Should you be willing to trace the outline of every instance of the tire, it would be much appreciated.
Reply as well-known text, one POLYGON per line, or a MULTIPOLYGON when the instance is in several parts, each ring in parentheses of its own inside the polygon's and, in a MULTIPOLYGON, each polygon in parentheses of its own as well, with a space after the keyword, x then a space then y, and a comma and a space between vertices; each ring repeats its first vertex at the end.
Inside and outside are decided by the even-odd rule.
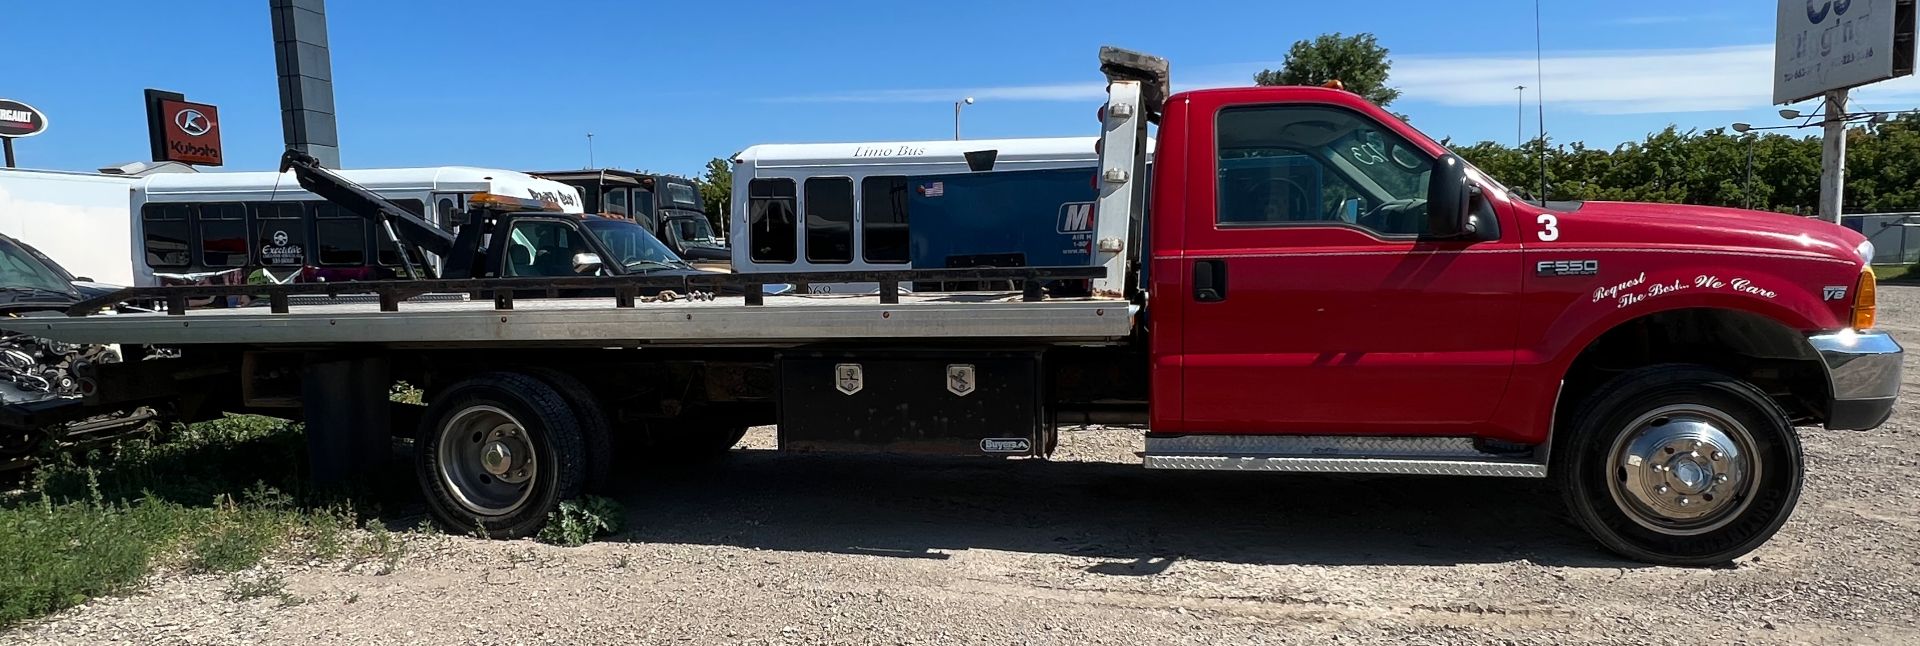
POLYGON ((556 389, 574 413, 580 426, 587 468, 585 487, 589 491, 603 491, 610 477, 613 456, 611 424, 591 391, 578 379, 562 371, 546 368, 536 368, 523 371, 556 389))
POLYGON ((416 473, 433 517, 450 531, 496 538, 520 538, 536 533, 562 501, 580 496, 586 480, 587 469, 581 424, 563 395, 553 387, 529 375, 499 372, 478 375, 446 388, 429 407, 416 439, 416 473))
POLYGON ((1761 389, 1727 374, 1699 365, 1650 366, 1628 372, 1599 387, 1567 421, 1571 432, 1555 441, 1552 469, 1565 502, 1575 520, 1608 549, 1631 559, 1662 565, 1703 566, 1724 563, 1752 551, 1775 534, 1792 513, 1802 488, 1804 464, 1800 441, 1786 414, 1761 389))

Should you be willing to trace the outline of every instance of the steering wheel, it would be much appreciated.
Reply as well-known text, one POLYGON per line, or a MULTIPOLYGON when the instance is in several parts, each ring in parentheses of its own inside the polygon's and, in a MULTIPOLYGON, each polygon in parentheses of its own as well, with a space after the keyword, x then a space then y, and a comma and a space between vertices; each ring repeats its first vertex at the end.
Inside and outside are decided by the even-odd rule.
POLYGON ((1400 234, 1420 233, 1423 228, 1425 215, 1424 210, 1427 200, 1423 198, 1408 198, 1385 202, 1359 216, 1357 224, 1381 233, 1400 234))
MULTIPOLYGON (((1311 215, 1315 213, 1307 198, 1307 192, 1299 183, 1284 177, 1271 177, 1266 181, 1268 196, 1268 206, 1269 210, 1278 201, 1274 199, 1275 185, 1282 185, 1286 198, 1284 215, 1287 221, 1297 220, 1303 215, 1311 215)), ((1266 218, 1264 213, 1262 220, 1275 221, 1270 218, 1266 218)))

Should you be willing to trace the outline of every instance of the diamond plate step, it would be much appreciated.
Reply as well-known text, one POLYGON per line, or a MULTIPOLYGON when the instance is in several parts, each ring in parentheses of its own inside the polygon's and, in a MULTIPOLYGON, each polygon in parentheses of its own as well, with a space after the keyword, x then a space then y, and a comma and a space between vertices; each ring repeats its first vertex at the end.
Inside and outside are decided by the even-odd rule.
POLYGON ((1152 469, 1306 472, 1542 478, 1547 476, 1547 465, 1535 456, 1519 457, 1484 453, 1475 448, 1472 438, 1434 437, 1189 435, 1146 438, 1145 467, 1152 469))

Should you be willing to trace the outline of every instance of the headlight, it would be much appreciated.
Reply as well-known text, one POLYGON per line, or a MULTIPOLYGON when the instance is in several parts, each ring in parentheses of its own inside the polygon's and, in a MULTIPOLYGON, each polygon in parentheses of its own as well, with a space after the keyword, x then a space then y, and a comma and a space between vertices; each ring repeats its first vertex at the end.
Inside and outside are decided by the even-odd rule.
POLYGON ((1871 241, 1864 241, 1855 248, 1856 253, 1864 263, 1872 264, 1875 253, 1875 247, 1871 241))

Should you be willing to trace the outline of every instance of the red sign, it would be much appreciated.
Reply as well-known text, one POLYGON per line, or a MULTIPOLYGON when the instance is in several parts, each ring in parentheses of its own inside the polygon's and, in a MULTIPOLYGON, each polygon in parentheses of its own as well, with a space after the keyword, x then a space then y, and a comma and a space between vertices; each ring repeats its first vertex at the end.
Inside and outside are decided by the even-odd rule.
POLYGON ((201 165, 218 166, 223 164, 217 108, 212 105, 173 100, 161 100, 159 104, 165 160, 201 165))

